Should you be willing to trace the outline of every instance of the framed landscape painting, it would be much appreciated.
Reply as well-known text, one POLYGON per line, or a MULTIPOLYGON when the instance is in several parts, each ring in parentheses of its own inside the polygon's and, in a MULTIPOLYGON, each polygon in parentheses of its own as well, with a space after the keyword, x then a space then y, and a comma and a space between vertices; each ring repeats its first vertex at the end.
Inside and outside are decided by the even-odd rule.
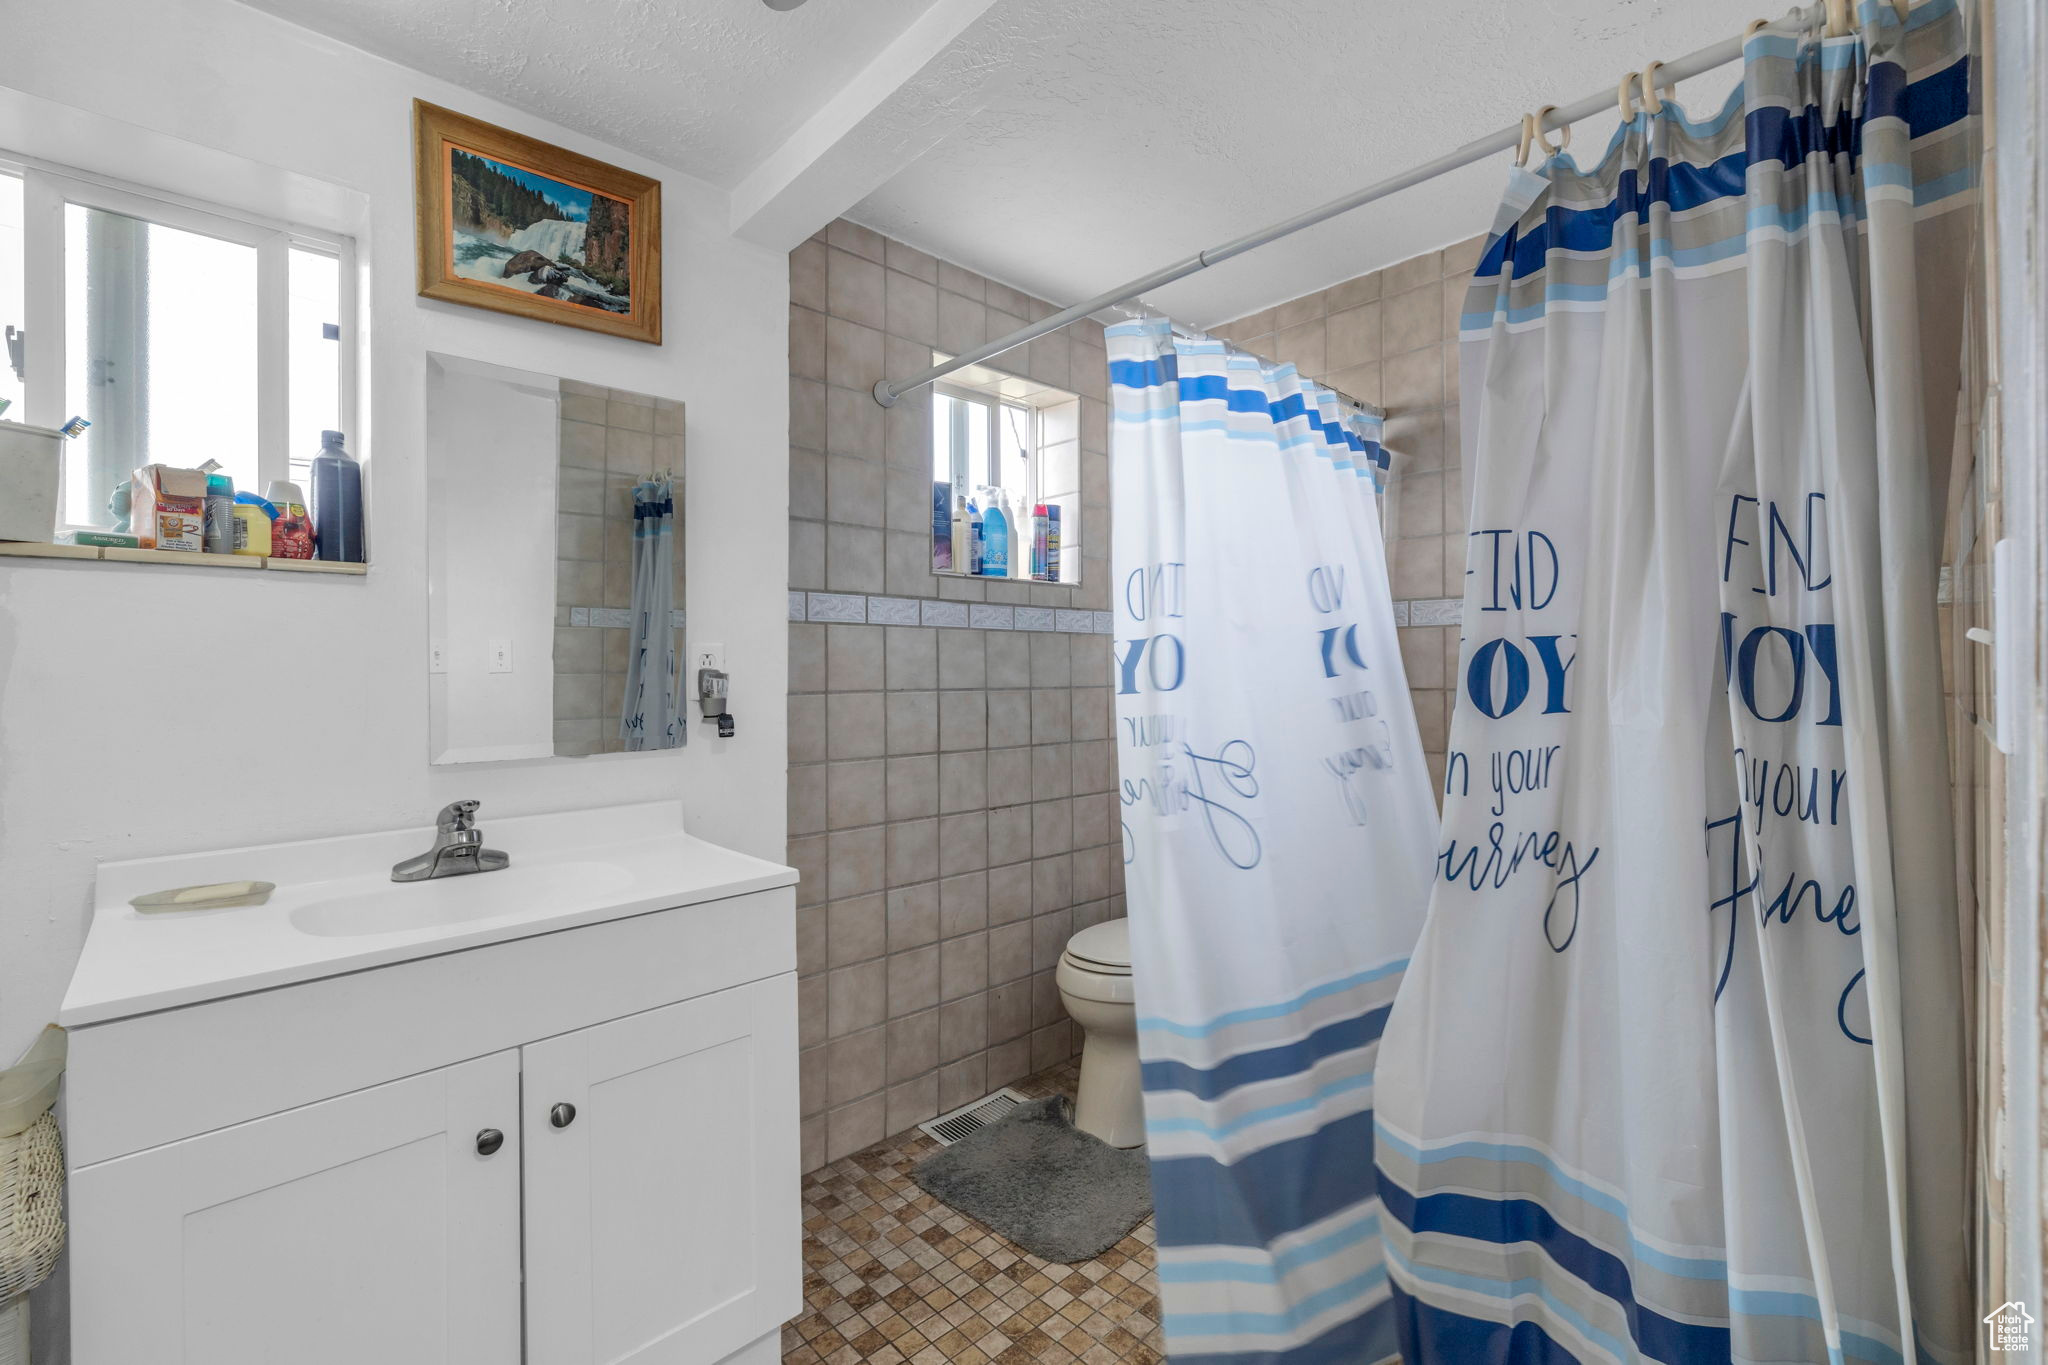
POLYGON ((414 100, 418 284, 421 295, 661 344, 660 182, 422 101, 414 100))

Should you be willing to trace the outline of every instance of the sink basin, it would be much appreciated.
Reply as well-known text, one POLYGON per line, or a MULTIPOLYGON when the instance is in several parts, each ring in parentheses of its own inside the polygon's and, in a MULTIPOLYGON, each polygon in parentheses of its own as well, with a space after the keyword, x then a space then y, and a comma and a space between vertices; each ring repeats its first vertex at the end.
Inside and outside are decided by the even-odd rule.
POLYGON ((626 869, 610 863, 585 862, 517 863, 501 871, 461 875, 423 882, 379 884, 377 888, 316 901, 293 909, 289 919, 300 932, 320 937, 347 937, 396 933, 464 923, 529 911, 565 911, 600 902, 627 888, 634 879, 626 869))
MULTIPOLYGON (((433 829, 411 828, 99 864, 93 920, 59 1018, 66 1028, 78 1028, 443 954, 782 890, 796 883, 796 870, 697 839, 682 829, 676 802, 662 801, 490 820, 487 843, 511 853, 510 868, 415 883, 392 883, 388 869, 432 844, 433 829), (270 881, 277 889, 265 905, 146 914, 132 908, 133 899, 161 889, 243 881, 270 881)), ((786 896, 748 900, 746 909, 779 917, 776 933, 790 937, 786 896)), ((716 939, 724 912, 705 915, 706 933, 716 939)))

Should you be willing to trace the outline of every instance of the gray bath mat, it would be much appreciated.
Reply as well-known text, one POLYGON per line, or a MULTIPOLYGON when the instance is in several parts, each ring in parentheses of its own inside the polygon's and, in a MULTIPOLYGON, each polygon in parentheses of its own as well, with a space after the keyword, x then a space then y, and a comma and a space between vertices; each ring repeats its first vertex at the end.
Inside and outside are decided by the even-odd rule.
POLYGON ((1031 1101, 984 1129, 922 1161, 910 1175, 928 1193, 1043 1260, 1069 1264, 1091 1260, 1113 1246, 1152 1211, 1147 1161, 1141 1149, 1119 1150, 1074 1127, 1064 1097, 1031 1101))

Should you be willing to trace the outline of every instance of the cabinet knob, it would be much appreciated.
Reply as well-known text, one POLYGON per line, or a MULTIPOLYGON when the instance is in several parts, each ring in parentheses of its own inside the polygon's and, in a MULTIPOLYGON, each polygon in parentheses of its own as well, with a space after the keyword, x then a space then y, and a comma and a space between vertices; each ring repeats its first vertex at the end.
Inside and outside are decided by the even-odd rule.
POLYGON ((578 1110, 572 1103, 561 1102, 554 1105, 550 1111, 550 1122, 554 1128, 560 1129, 568 1127, 575 1119, 578 1110))
POLYGON ((476 1149, 479 1154, 486 1157, 493 1155, 501 1148, 504 1142, 504 1133, 494 1128, 486 1128, 479 1131, 476 1137, 476 1149))

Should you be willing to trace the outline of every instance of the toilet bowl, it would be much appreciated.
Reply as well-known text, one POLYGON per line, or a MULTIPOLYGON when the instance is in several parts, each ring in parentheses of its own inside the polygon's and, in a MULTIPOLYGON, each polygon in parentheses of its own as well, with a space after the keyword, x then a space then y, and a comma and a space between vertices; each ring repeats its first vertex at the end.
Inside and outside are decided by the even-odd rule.
POLYGON ((1117 1148, 1141 1146, 1144 1136, 1140 1065, 1136 1045, 1136 1017, 1127 919, 1119 918, 1083 929, 1071 938, 1057 965, 1056 980, 1067 1013, 1085 1033, 1075 1125, 1117 1148))

